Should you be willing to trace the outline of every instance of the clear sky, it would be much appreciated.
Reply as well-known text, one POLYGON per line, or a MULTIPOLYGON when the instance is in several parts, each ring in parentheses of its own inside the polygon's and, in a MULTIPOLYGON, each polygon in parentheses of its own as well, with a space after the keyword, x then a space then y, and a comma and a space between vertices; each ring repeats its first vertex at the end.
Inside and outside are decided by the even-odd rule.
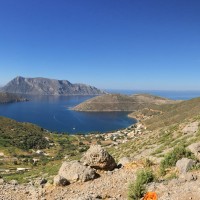
POLYGON ((16 76, 35 77, 43 77, 68 80, 73 83, 86 83, 104 89, 153 89, 176 90, 200 90, 200 0, 0 0, 0 85, 4 85, 9 81, 16 76))

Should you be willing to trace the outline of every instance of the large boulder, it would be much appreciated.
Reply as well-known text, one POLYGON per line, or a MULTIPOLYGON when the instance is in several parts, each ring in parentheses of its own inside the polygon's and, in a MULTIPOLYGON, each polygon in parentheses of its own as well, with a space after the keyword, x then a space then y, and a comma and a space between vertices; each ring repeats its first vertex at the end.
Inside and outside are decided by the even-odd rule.
POLYGON ((71 183, 79 181, 83 182, 91 180, 95 178, 96 178, 97 175, 94 169, 90 168, 89 166, 85 166, 83 165, 78 161, 71 161, 69 162, 64 162, 59 170, 59 171, 58 175, 65 179, 71 183))
POLYGON ((195 165, 195 161, 191 159, 186 158, 182 158, 182 159, 177 161, 176 166, 179 172, 179 173, 184 174, 185 173, 195 165))
POLYGON ((193 154, 194 152, 194 155, 198 158, 196 159, 200 160, 200 142, 196 143, 194 143, 188 146, 188 148, 193 154))
POLYGON ((99 145, 92 145, 85 154, 81 160, 84 164, 96 169, 109 170, 113 170, 117 165, 113 157, 105 150, 99 145))

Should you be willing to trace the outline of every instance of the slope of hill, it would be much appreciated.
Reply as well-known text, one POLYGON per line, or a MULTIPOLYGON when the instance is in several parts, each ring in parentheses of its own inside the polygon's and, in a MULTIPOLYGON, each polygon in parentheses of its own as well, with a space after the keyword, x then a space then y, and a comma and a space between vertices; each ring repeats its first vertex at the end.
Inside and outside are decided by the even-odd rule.
POLYGON ((150 103, 157 105, 170 104, 172 104, 179 101, 176 101, 162 97, 149 94, 135 94, 130 96, 132 97, 132 98, 137 100, 139 102, 143 102, 148 104, 152 104, 150 103))
POLYGON ((16 102, 27 101, 27 99, 14 94, 7 93, 1 92, 0 93, 0 103, 9 103, 16 102))
POLYGON ((12 80, 5 86, 0 89, 4 92, 15 93, 23 94, 44 95, 97 95, 104 94, 106 93, 94 87, 88 85, 82 84, 73 84, 66 80, 58 80, 43 78, 31 78, 17 77, 12 80))
MULTIPOLYGON (((153 130, 159 127, 160 128, 174 124, 179 123, 183 121, 199 115, 200 111, 200 98, 195 98, 193 99, 181 102, 177 104, 163 105, 158 106, 156 109, 162 112, 157 113, 154 117, 154 115, 148 119, 143 122, 148 126, 148 128, 153 130)), ((138 111, 144 114, 145 116, 145 110, 138 111)))
POLYGON ((117 94, 108 94, 96 97, 95 97, 84 102, 80 104, 73 108, 73 110, 80 111, 99 112, 120 111, 133 111, 141 109, 146 107, 159 105, 166 104, 173 104, 177 102, 172 100, 171 100, 160 97, 155 96, 146 94, 138 94, 130 96, 117 94))
POLYGON ((44 148, 48 147, 48 142, 45 138, 45 131, 41 128, 35 125, 28 123, 21 123, 4 117, 0 117, 0 147, 10 147, 14 146, 21 149, 26 149, 26 150, 34 148, 37 149, 44 148))

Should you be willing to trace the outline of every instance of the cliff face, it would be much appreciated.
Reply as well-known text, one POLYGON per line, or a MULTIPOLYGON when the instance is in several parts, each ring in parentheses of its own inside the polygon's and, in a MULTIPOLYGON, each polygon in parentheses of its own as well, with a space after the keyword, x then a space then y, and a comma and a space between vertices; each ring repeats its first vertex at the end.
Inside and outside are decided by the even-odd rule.
POLYGON ((59 80, 43 78, 32 78, 16 77, 5 86, 2 89, 3 92, 16 93, 23 94, 44 95, 97 95, 104 94, 106 93, 94 87, 88 85, 82 84, 73 84, 66 80, 59 80))

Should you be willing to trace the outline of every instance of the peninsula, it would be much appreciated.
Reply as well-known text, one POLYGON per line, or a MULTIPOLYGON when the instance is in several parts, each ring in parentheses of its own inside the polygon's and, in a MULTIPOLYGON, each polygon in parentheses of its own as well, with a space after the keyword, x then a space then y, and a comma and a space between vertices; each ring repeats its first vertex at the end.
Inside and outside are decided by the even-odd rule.
POLYGON ((159 106, 157 105, 170 104, 174 104, 178 102, 179 101, 176 101, 161 97, 147 94, 137 94, 129 96, 125 95, 117 94, 106 94, 104 95, 92 98, 74 107, 73 110, 77 111, 94 112, 100 112, 121 111, 125 111, 127 112, 139 110, 144 108, 149 107, 153 108, 159 106))

